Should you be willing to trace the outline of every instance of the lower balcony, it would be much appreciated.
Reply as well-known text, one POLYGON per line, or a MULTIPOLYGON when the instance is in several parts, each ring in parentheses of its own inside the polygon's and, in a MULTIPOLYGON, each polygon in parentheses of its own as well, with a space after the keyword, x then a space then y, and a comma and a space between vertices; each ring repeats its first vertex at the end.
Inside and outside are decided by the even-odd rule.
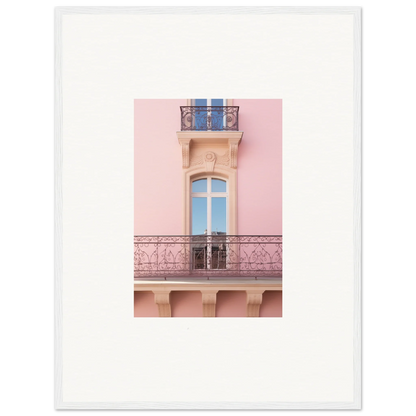
POLYGON ((169 236, 134 236, 134 281, 146 280, 199 279, 211 280, 224 279, 249 279, 253 280, 262 279, 282 279, 282 235, 242 235, 234 236, 222 234, 217 235, 169 236))

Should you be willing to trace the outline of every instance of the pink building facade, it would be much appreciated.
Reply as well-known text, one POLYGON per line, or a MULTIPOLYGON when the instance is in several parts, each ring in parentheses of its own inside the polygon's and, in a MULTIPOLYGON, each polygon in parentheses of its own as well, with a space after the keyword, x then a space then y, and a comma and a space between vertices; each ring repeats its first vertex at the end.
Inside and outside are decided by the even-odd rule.
POLYGON ((139 317, 169 316, 174 317, 282 317, 282 101, 265 99, 201 100, 170 100, 135 100, 134 107, 134 206, 135 266, 134 291, 134 316, 139 317))

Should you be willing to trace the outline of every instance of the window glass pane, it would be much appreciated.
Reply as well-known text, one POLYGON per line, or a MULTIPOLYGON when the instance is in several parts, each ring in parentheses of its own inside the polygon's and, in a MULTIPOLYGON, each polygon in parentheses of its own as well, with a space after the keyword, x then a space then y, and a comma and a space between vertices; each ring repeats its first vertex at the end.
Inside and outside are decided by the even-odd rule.
POLYGON ((212 200, 212 234, 226 233, 226 197, 213 197, 212 200))
POLYGON ((207 227, 207 197, 192 197, 192 235, 202 235, 206 233, 207 227))
POLYGON ((212 99, 211 101, 211 105, 214 106, 223 106, 225 105, 223 101, 223 99, 212 99))
POLYGON ((207 99, 195 99, 195 105, 198 106, 207 106, 207 99))
POLYGON ((207 192, 207 179, 200 179, 202 180, 197 180, 193 182, 192 183, 192 192, 207 192))
MULTIPOLYGON (((212 130, 216 130, 219 131, 223 130, 223 125, 224 119, 223 110, 221 109, 212 109, 211 116, 211 122, 212 130)), ((211 101, 211 105, 214 106, 223 106, 223 99, 212 99, 211 101)))
POLYGON ((226 192, 226 181, 221 180, 217 179, 212 179, 212 192, 226 192))
MULTIPOLYGON (((206 108, 199 108, 195 109, 195 130, 204 131, 208 130, 207 129, 207 118, 208 114, 206 108)), ((206 107, 207 105, 207 99, 195 99, 195 106, 201 106, 206 107)))

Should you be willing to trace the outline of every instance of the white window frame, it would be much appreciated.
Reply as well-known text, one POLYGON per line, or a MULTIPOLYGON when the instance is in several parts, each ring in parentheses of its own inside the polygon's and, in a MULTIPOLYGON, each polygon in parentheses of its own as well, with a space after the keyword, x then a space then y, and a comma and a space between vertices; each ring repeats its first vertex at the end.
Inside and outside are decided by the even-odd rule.
POLYGON ((191 210, 192 200, 191 196, 192 192, 192 183, 194 180, 206 178, 209 176, 226 181, 228 197, 227 202, 227 213, 228 217, 227 230, 228 235, 238 235, 237 218, 237 169, 226 167, 215 167, 215 173, 211 174, 212 175, 206 173, 204 166, 187 169, 183 171, 183 220, 182 235, 192 235, 192 230, 191 226, 192 222, 192 215, 191 210))
POLYGON ((229 231, 229 195, 228 191, 229 185, 227 180, 223 178, 215 176, 210 175, 192 180, 191 185, 191 191, 192 189, 192 183, 203 179, 207 179, 207 192, 191 192, 190 205, 190 219, 191 221, 190 230, 192 230, 192 199, 195 197, 207 198, 207 235, 212 235, 212 198, 225 197, 226 199, 226 235, 229 231), (226 183, 226 192, 212 192, 212 179, 215 179, 223 181, 226 183))
MULTIPOLYGON (((212 198, 226 197, 226 235, 228 235, 229 213, 229 207, 228 188, 229 184, 227 180, 223 178, 213 175, 208 175, 206 176, 200 177, 192 180, 190 184, 191 191, 190 196, 190 220, 191 218, 190 231, 193 228, 192 223, 192 217, 193 219, 192 210, 192 202, 194 197, 207 198, 207 231, 206 235, 212 236, 212 198), (205 179, 207 180, 207 192, 192 192, 192 186, 193 182, 205 179), (212 180, 214 179, 220 180, 226 183, 226 192, 212 192, 212 180)), ((212 243, 207 243, 207 262, 205 265, 205 269, 209 271, 212 267, 212 243)), ((228 258, 228 244, 226 248, 227 253, 225 258, 228 258)), ((192 262, 193 265, 193 259, 192 262)))

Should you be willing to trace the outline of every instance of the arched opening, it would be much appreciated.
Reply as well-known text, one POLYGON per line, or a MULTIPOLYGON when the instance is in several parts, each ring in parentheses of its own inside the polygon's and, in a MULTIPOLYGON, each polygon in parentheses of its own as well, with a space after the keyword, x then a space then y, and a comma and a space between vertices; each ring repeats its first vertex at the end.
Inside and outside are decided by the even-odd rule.
POLYGON ((191 220, 192 242, 192 269, 226 269, 227 250, 226 237, 228 229, 228 196, 227 181, 221 178, 210 176, 194 179, 191 184, 191 220))
POLYGON ((183 181, 183 235, 193 235, 204 234, 207 229, 207 235, 211 235, 216 232, 220 233, 224 232, 228 235, 237 235, 237 170, 226 167, 215 166, 215 172, 209 173, 202 167, 194 168, 184 172, 183 181), (192 217, 195 212, 196 206, 192 207, 198 203, 205 208, 206 206, 206 212, 200 210, 200 215, 203 219, 199 226, 194 227, 196 219, 192 217), (208 199, 192 200, 199 197, 208 199))
POLYGON ((227 181, 223 179, 208 176, 208 177, 193 180, 191 186, 191 227, 192 235, 223 235, 228 233, 228 200, 227 181))

